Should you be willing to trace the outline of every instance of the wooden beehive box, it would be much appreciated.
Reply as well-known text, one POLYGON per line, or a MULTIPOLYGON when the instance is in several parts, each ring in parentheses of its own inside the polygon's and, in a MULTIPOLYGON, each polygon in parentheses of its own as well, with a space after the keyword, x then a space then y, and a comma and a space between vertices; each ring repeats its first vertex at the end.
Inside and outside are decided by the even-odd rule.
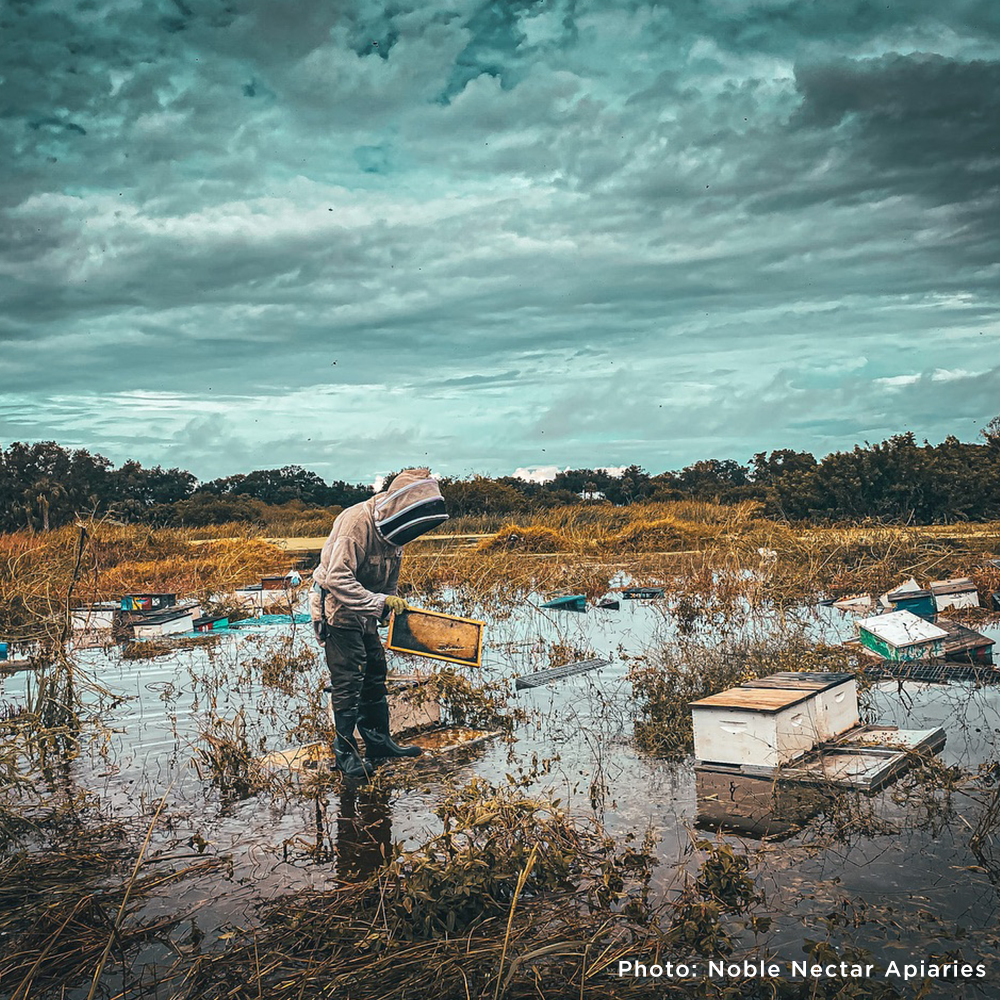
POLYGON ((426 657, 469 666, 481 666, 484 622, 432 611, 412 608, 400 614, 392 616, 388 635, 387 648, 396 652, 426 657))
POLYGON ((697 761, 771 768, 783 765, 812 749, 820 740, 821 722, 814 690, 740 687, 728 690, 691 703, 695 754, 697 761))
POLYGON ((813 695, 816 705, 817 737, 822 741, 829 740, 860 724, 855 674, 843 672, 791 672, 778 673, 743 683, 742 687, 806 691, 813 695))

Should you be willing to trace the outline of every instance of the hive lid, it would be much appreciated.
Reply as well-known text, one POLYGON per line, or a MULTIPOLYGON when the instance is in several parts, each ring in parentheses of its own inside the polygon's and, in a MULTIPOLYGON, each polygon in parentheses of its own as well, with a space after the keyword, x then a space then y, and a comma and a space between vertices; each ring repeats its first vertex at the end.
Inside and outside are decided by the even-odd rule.
POLYGON ((749 688, 777 688, 791 690, 804 690, 814 693, 827 690, 854 679, 854 674, 847 672, 798 672, 791 671, 778 673, 745 682, 740 687, 749 688))
POLYGON ((769 687, 737 687, 690 703, 690 708, 722 708, 738 711, 773 714, 813 697, 816 693, 815 689, 785 689, 769 687))
POLYGON ((887 600, 892 603, 907 601, 923 600, 931 596, 931 591, 922 589, 901 588, 897 590, 889 592, 885 595, 887 600))
POLYGON ((970 578, 954 578, 936 581, 932 581, 930 585, 931 592, 936 594, 960 593, 977 591, 976 583, 970 578))
POLYGON ((858 627, 896 647, 925 643, 941 639, 947 635, 946 631, 908 611, 903 610, 859 620, 858 627))

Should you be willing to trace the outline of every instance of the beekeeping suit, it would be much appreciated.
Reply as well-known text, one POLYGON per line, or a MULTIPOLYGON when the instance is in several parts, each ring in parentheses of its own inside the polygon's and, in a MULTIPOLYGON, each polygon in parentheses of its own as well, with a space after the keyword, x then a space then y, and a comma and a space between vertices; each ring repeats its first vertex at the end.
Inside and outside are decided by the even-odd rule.
POLYGON ((343 511, 336 519, 322 551, 310 593, 310 612, 331 673, 331 692, 337 736, 334 748, 336 761, 347 776, 358 777, 369 775, 372 766, 361 757, 353 734, 356 725, 364 739, 368 759, 419 755, 419 747, 399 747, 389 737, 385 655, 377 631, 378 623, 388 618, 389 611, 405 609, 405 602, 396 596, 403 545, 448 519, 439 485, 426 468, 406 469, 393 478, 386 490, 343 511))

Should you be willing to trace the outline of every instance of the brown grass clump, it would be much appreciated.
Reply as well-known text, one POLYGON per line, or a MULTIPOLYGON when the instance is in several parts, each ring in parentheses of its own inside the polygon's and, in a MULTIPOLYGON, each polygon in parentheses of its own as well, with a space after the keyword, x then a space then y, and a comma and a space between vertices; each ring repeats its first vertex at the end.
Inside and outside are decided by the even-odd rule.
POLYGON ((682 551, 698 548, 719 535, 718 527, 695 522, 684 521, 672 516, 662 518, 634 520, 620 531, 607 535, 600 539, 600 546, 604 552, 682 551))
POLYGON ((485 552, 510 551, 539 552, 558 552, 572 548, 572 544, 561 532, 542 525, 527 525, 505 524, 494 536, 479 543, 478 550, 485 552))
POLYGON ((207 858, 174 870, 150 859, 129 878, 128 871, 134 866, 133 845, 123 839, 122 831, 103 829, 95 831, 77 831, 72 846, 31 853, 19 851, 0 860, 0 934, 5 942, 0 952, 0 979, 7 997, 63 996, 70 987, 79 986, 84 997, 94 971, 103 965, 113 939, 116 957, 133 957, 140 947, 165 935, 180 922, 173 915, 141 919, 136 915, 149 895, 172 881, 207 874, 224 867, 224 858, 207 858))
POLYGON ((122 646, 121 653, 122 660, 133 661, 153 660, 173 653, 173 647, 168 641, 157 639, 150 639, 129 641, 122 646))

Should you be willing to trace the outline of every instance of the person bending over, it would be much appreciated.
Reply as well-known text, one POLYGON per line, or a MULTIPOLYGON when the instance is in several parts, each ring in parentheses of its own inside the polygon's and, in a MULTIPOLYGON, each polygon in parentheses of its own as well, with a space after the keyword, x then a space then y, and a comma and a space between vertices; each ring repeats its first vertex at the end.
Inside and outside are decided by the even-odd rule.
POLYGON ((330 671, 335 729, 334 756, 338 767, 347 777, 362 778, 370 776, 372 759, 419 756, 420 747, 397 745, 390 736, 386 681, 386 657, 377 630, 378 623, 407 608, 406 602, 397 595, 397 584, 404 545, 448 518, 439 486, 426 467, 403 470, 391 480, 386 490, 339 513, 324 546, 310 592, 310 613, 330 671), (356 727, 365 742, 366 756, 362 758, 354 733, 356 727))

